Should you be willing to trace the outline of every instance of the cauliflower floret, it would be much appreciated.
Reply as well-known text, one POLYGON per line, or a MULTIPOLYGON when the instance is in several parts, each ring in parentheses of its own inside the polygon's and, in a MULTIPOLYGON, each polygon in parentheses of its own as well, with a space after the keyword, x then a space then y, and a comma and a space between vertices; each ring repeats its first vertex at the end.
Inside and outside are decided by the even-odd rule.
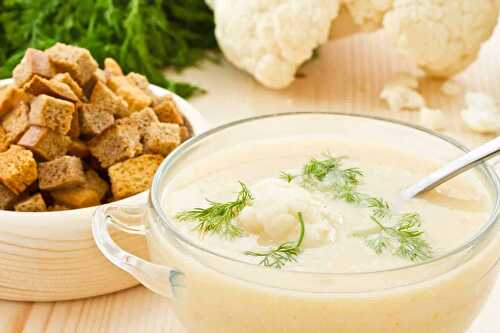
POLYGON ((343 0, 346 6, 355 23, 359 26, 365 31, 372 31, 377 29, 381 27, 384 16, 387 11, 389 11, 392 6, 393 0, 343 0))
POLYGON ((218 0, 213 2, 216 27, 215 33, 220 47, 227 58, 236 66, 254 75, 257 80, 264 85, 271 88, 283 88, 289 85, 294 79, 296 71, 300 65, 311 57, 314 49, 328 40, 331 22, 338 14, 339 0, 218 0))
POLYGON ((445 128, 445 118, 444 114, 441 110, 426 108, 425 107, 420 110, 420 124, 423 126, 433 130, 440 130, 445 128))
POLYGON ((490 37, 497 21, 498 15, 498 5, 496 0, 394 0, 393 9, 386 14, 384 20, 384 26, 390 33, 396 46, 404 53, 414 58, 417 64, 432 76, 445 77, 455 74, 475 60, 482 43, 490 37))
POLYGON ((471 130, 481 133, 491 133, 500 132, 500 113, 494 100, 489 96, 482 93, 472 92, 466 94, 466 104, 467 108, 461 112, 462 119, 471 130))
POLYGON ((292 241, 297 239, 300 228, 296 213, 301 212, 304 218, 305 230, 304 247, 315 247, 334 241, 335 233, 334 222, 339 220, 339 216, 321 204, 321 200, 299 185, 279 179, 269 178, 260 181, 250 188, 254 198, 252 204, 244 208, 236 219, 237 225, 246 232, 257 236, 260 243, 268 244, 278 244, 288 241, 292 241))
POLYGON ((386 101, 392 111, 397 111, 405 109, 419 109, 425 107, 425 100, 416 90, 418 87, 418 78, 407 73, 398 73, 398 74, 386 82, 383 89, 380 94, 380 98, 386 101))

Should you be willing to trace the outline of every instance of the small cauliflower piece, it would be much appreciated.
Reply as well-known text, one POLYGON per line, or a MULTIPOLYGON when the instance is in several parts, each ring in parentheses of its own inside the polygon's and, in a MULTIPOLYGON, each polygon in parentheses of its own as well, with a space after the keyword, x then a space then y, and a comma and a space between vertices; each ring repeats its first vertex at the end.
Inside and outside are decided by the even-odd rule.
POLYGON ((416 91, 408 87, 401 85, 393 85, 389 84, 385 86, 380 94, 380 98, 386 101, 391 111, 396 111, 405 110, 412 109, 410 110, 419 109, 425 107, 425 101, 423 97, 416 91))
POLYGON ((251 73, 257 81, 267 87, 277 89, 286 87, 293 81, 298 67, 312 56, 314 49, 327 41, 332 20, 337 17, 339 4, 339 0, 232 0, 218 0, 211 3, 214 10, 216 28, 215 33, 219 46, 229 61, 239 68, 251 73))
POLYGON ((461 112, 461 115, 464 122, 470 129, 476 132, 486 134, 500 132, 500 113, 496 103, 493 98, 485 94, 476 92, 471 92, 466 94, 465 101, 466 99, 466 109, 461 112))
POLYGON ((353 21, 365 31, 372 31, 376 30, 381 27, 385 13, 391 9, 394 0, 343 0, 344 3, 353 19, 353 21))
POLYGON ((461 71, 476 59, 481 44, 490 37, 497 22, 498 14, 498 3, 494 0, 451 0, 447 1, 441 0, 394 0, 393 8, 384 16, 384 26, 391 36, 396 47, 403 53, 414 58, 417 64, 429 74, 438 77, 448 77, 461 71))
POLYGON ((300 230, 297 213, 302 212, 306 229, 304 241, 304 247, 317 247, 335 240, 335 229, 333 223, 339 219, 335 213, 328 209, 312 194, 299 185, 279 179, 268 178, 260 181, 250 188, 254 198, 251 204, 243 209, 235 221, 239 227, 248 233, 257 236, 259 243, 268 244, 279 244, 296 239, 300 230))
POLYGON ((444 113, 440 110, 427 108, 425 107, 420 110, 420 124, 423 126, 433 130, 441 130, 445 128, 445 118, 444 113))

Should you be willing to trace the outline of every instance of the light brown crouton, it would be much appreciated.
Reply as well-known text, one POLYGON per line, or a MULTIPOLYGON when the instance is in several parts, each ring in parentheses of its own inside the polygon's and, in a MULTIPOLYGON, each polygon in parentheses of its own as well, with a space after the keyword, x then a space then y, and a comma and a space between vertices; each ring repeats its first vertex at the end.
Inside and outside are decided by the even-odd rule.
MULTIPOLYGON (((70 129, 67 134, 70 137, 74 139, 78 139, 79 138, 81 134, 80 127, 79 114, 78 107, 76 107, 72 117, 70 128, 70 129)), ((77 106, 79 105, 78 103, 77 106)))
POLYGON ((134 126, 127 124, 115 124, 90 141, 89 144, 89 148, 92 155, 98 159, 103 168, 107 168, 116 163, 136 156, 142 152, 142 145, 140 142, 140 135, 138 129, 134 126))
POLYGON ((51 81, 60 82, 66 84, 81 101, 84 97, 82 89, 74 79, 67 73, 59 73, 52 78, 51 81))
POLYGON ((28 48, 25 53, 23 58, 19 64, 14 68, 13 73, 13 79, 17 86, 21 87, 27 82, 35 75, 41 76, 46 78, 50 78, 54 75, 54 71, 50 62, 47 54, 42 51, 30 48, 28 48))
POLYGON ((98 81, 95 86, 90 97, 90 103, 100 107, 114 114, 118 117, 125 117, 129 115, 128 104, 119 96, 118 96, 102 82, 98 81))
POLYGON ((4 210, 9 209, 11 209, 17 198, 17 195, 11 191, 6 187, 0 183, 0 209, 4 210))
POLYGON ((11 85, 1 90, 0 91, 0 117, 6 114, 24 102, 29 102, 31 98, 23 89, 18 88, 13 85, 11 85))
POLYGON ((147 154, 118 163, 109 168, 108 172, 110 177, 113 196, 117 200, 139 193, 148 189, 151 184, 152 178, 163 159, 162 155, 156 155, 147 154))
POLYGON ((99 205, 100 203, 98 195, 95 191, 89 188, 80 186, 76 186, 76 187, 52 191, 51 194, 54 199, 56 203, 60 204, 74 208, 82 208, 94 206, 99 205))
POLYGON ((108 79, 108 85, 115 93, 123 98, 127 102, 129 109, 130 113, 142 110, 146 107, 151 105, 152 99, 139 88, 135 85, 130 82, 130 80, 123 76, 113 76, 108 79))
POLYGON ((181 141, 180 136, 180 129, 179 125, 175 124, 163 123, 151 123, 148 127, 144 136, 144 152, 158 154, 165 156, 167 155, 179 145, 181 141))
POLYGON ((26 92, 32 95, 37 96, 43 94, 73 102, 79 101, 79 99, 70 87, 64 83, 58 81, 48 80, 41 77, 35 74, 32 79, 23 86, 26 92))
POLYGON ((31 110, 29 114, 29 123, 33 125, 37 125, 49 128, 64 135, 68 133, 71 127, 72 118, 75 110, 75 107, 73 103, 45 95, 39 95, 31 102, 31 110))
POLYGON ((57 43, 45 51, 48 55, 53 66, 57 72, 61 73, 68 72, 73 79, 77 81, 79 85, 83 86, 92 78, 94 73, 98 67, 98 64, 87 49, 61 43, 57 43))
POLYGON ((11 145, 7 151, 0 153, 0 181, 9 189, 16 194, 20 194, 31 184, 38 178, 38 171, 36 162, 31 151, 16 145, 11 145))
POLYGON ((70 156, 63 156, 51 161, 40 163, 39 168, 39 188, 42 190, 47 190, 51 191, 59 189, 75 187, 84 184, 86 179, 84 174, 82 161, 78 157, 70 156))
POLYGON ((102 179, 94 170, 90 169, 86 171, 86 181, 85 186, 93 190, 98 194, 99 200, 100 201, 104 198, 109 190, 109 186, 107 182, 102 179))
POLYGON ((1 127, 0 128, 0 152, 3 152, 7 150, 8 149, 11 142, 9 136, 5 130, 1 127))
POLYGON ((175 123, 180 125, 184 125, 184 121, 182 115, 179 111, 176 105, 174 100, 169 96, 164 96, 159 104, 154 107, 154 110, 158 117, 161 122, 171 123, 175 123))
POLYGON ((48 211, 62 211, 71 210, 72 208, 68 206, 61 204, 56 203, 48 207, 48 211))
POLYGON ((112 113, 107 110, 93 104, 79 104, 78 108, 78 112, 80 128, 81 134, 87 137, 93 137, 100 134, 107 128, 113 125, 115 119, 112 113))
POLYGON ((148 107, 140 111, 133 113, 130 117, 119 119, 116 123, 123 124, 130 124, 134 126, 138 129, 142 138, 144 136, 148 127, 150 123, 159 123, 158 118, 155 113, 152 109, 148 107))
POLYGON ((30 126, 28 130, 26 131, 18 142, 19 145, 31 150, 35 155, 45 160, 52 160, 66 154, 69 144, 70 146, 71 141, 68 137, 44 127, 34 126, 30 126))
POLYGON ((147 95, 151 98, 152 102, 153 103, 157 101, 158 97, 154 94, 150 88, 150 84, 146 76, 143 75, 138 73, 133 72, 129 72, 126 76, 129 81, 140 89, 147 95))
POLYGON ((26 104, 22 103, 17 107, 6 115, 1 121, 1 125, 7 134, 8 137, 11 142, 17 142, 21 136, 26 130, 29 126, 28 118, 29 108, 26 104))
POLYGON ((73 140, 72 140, 68 147, 67 154, 70 155, 82 158, 84 158, 88 156, 90 152, 86 144, 79 140, 75 139, 73 140))
POLYGON ((107 75, 117 75, 121 76, 123 75, 123 71, 119 64, 117 63, 115 59, 109 57, 104 59, 104 71, 105 71, 107 75))
POLYGON ((181 142, 183 142, 190 138, 190 134, 188 128, 185 126, 180 126, 180 134, 181 142))
POLYGON ((14 210, 20 212, 42 212, 47 211, 47 207, 45 202, 41 194, 39 193, 36 194, 25 199, 21 201, 15 205, 14 210))

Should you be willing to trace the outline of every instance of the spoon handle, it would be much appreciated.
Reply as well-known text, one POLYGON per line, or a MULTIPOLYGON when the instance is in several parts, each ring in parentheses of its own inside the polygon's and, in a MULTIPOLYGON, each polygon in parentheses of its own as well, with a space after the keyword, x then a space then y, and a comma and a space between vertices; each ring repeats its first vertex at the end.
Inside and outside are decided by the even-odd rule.
POLYGON ((432 189, 446 181, 466 171, 480 163, 494 156, 500 152, 500 136, 499 136, 449 163, 420 180, 415 184, 403 190, 401 194, 405 199, 409 199, 419 194, 432 189))

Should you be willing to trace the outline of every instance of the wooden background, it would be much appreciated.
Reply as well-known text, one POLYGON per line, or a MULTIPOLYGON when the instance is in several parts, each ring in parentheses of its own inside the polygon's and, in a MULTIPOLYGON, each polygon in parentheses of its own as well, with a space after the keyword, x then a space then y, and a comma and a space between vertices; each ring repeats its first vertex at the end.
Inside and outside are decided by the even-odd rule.
MULTIPOLYGON (((385 81, 399 70, 414 70, 409 60, 394 52, 382 33, 360 35, 331 42, 322 48, 319 58, 305 65, 300 71, 304 75, 287 89, 280 91, 271 91, 261 87, 249 77, 226 63, 219 65, 208 63, 175 76, 199 84, 208 90, 208 94, 191 100, 213 126, 232 120, 261 114, 300 110, 316 110, 350 112, 371 114, 418 123, 418 112, 389 112, 377 97, 385 81)), ((0 301, 0 333, 20 332, 167 332, 184 333, 170 310, 168 301, 141 287, 136 287, 119 293, 89 299, 52 303, 27 303, 0 301)), ((484 45, 479 60, 455 79, 470 91, 480 91, 495 96, 500 103, 500 29, 497 30, 493 38, 484 45)), ((445 132, 472 147, 489 138, 466 130, 458 115, 463 105, 463 96, 450 98, 439 92, 440 82, 424 80, 422 90, 430 106, 443 109, 447 113, 448 123, 445 132)), ((500 307, 500 282, 485 308, 471 329, 469 333, 487 333, 500 332, 500 320, 497 312, 500 307)))

